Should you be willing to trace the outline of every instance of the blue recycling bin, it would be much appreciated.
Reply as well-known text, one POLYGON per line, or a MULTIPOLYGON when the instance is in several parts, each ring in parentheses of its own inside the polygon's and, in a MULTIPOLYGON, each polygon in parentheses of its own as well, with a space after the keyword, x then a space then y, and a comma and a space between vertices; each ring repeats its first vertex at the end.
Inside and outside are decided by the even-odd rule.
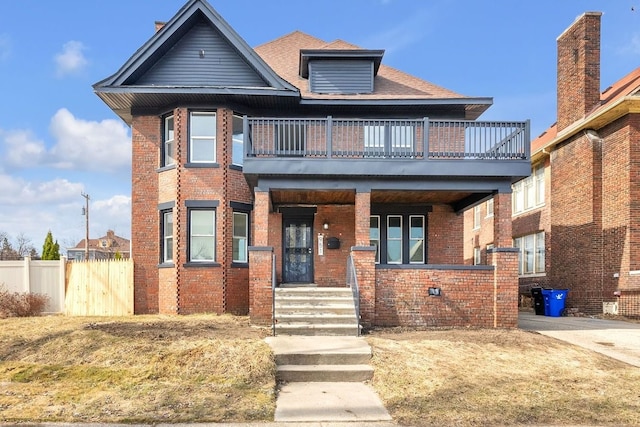
POLYGON ((544 299, 544 303, 545 315, 552 317, 560 317, 564 311, 566 298, 569 289, 543 289, 542 292, 544 299))

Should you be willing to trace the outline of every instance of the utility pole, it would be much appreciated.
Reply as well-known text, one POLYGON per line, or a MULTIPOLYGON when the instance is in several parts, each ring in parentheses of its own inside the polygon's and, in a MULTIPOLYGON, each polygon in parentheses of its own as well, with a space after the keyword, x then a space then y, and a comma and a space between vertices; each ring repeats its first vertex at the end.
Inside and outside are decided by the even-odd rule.
POLYGON ((90 196, 82 191, 81 196, 85 198, 85 206, 82 210, 82 214, 85 215, 85 223, 86 227, 85 232, 85 261, 88 261, 89 257, 89 202, 90 196))

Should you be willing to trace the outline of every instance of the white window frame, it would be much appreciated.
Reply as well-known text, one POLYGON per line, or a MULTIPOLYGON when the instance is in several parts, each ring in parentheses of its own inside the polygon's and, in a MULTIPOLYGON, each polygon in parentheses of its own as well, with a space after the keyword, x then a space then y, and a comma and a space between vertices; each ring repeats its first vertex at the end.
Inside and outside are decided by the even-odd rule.
POLYGON ((475 205, 473 209, 473 229, 479 229, 481 225, 481 205, 475 205))
POLYGON ((494 199, 492 198, 486 201, 486 218, 489 218, 494 216, 494 199))
POLYGON ((248 252, 249 230, 249 215, 244 212, 233 212, 232 251, 232 262, 237 263, 248 263, 248 252), (236 226, 236 217, 240 217, 244 218, 245 235, 237 234, 236 226), (239 257, 236 257, 236 247, 239 249, 237 250, 239 257))
POLYGON ((473 261, 473 265, 480 265, 482 261, 481 258, 481 248, 479 247, 474 247, 473 261))
POLYGON ((512 210, 514 216, 540 207, 545 205, 545 168, 543 164, 539 164, 533 168, 531 175, 517 182, 512 185, 512 210))
POLYGON ((189 212, 189 255, 189 262, 200 263, 208 263, 215 262, 216 256, 216 209, 190 209, 189 212), (204 212, 211 213, 212 217, 212 228, 210 233, 200 233, 196 234, 193 229, 194 222, 192 216, 196 213, 202 213, 204 212), (211 258, 197 258, 194 250, 195 246, 194 241, 197 239, 211 239, 212 247, 212 254, 211 258))
POLYGON ((538 232, 518 237, 513 240, 513 246, 519 249, 518 256, 518 272, 519 276, 539 276, 545 274, 545 261, 546 257, 545 250, 545 231, 538 232))
POLYGON ((189 163, 216 163, 217 159, 217 141, 216 137, 217 119, 215 112, 198 112, 194 111, 190 113, 190 131, 189 154, 189 163), (194 130, 193 121, 194 117, 209 117, 213 118, 213 134, 194 135, 194 130), (211 139, 212 143, 212 158, 200 159, 194 159, 194 144, 200 141, 206 141, 211 139))
POLYGON ((175 124, 174 115, 169 115, 164 118, 164 124, 162 162, 162 166, 170 166, 175 164, 175 124), (171 127, 169 127, 169 123, 171 123, 171 127))
POLYGON ((173 262, 173 224, 174 216, 172 210, 165 210, 161 211, 162 217, 162 263, 169 263, 173 262), (170 228, 168 224, 171 224, 170 228))
POLYGON ((244 123, 243 122, 244 120, 242 116, 234 115, 232 121, 232 165, 238 166, 242 167, 244 158, 244 127, 243 129, 244 123), (238 130, 238 123, 241 126, 238 130), (240 149, 240 153, 236 152, 240 149))

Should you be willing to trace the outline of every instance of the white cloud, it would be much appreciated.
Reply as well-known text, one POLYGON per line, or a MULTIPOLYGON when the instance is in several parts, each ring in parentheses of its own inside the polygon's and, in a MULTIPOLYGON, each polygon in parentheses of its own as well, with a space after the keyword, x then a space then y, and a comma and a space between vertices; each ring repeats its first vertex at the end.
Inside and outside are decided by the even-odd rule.
POLYGON ((15 130, 4 132, 0 130, 0 136, 4 142, 5 150, 4 159, 7 165, 14 167, 21 168, 34 167, 39 165, 43 160, 46 153, 46 149, 44 143, 36 138, 34 134, 29 130, 15 130))
POLYGON ((123 195, 115 195, 110 198, 105 200, 97 200, 90 205, 91 228, 97 232, 99 236, 105 235, 108 230, 113 230, 119 236, 127 238, 130 236, 131 208, 131 197, 123 195))
POLYGON ((129 168, 131 164, 131 154, 130 139, 127 126, 116 120, 108 119, 98 122, 79 119, 66 109, 57 110, 51 121, 50 132, 58 142, 50 151, 52 166, 63 169, 89 170, 99 172, 110 172, 129 168))
POLYGON ((8 36, 4 35, 0 35, 0 62, 7 60, 9 58, 11 51, 11 44, 9 39, 8 36))
POLYGON ((56 66, 56 73, 58 77, 61 77, 72 74, 76 74, 80 72, 88 65, 88 61, 84 56, 83 51, 86 49, 82 42, 76 41, 69 41, 63 45, 62 52, 56 54, 54 59, 56 66))
POLYGON ((2 174, 0 177, 0 205, 9 206, 21 206, 47 204, 54 204, 67 202, 77 198, 84 186, 82 184, 70 182, 65 179, 55 179, 50 181, 36 182, 30 182, 22 178, 2 174))

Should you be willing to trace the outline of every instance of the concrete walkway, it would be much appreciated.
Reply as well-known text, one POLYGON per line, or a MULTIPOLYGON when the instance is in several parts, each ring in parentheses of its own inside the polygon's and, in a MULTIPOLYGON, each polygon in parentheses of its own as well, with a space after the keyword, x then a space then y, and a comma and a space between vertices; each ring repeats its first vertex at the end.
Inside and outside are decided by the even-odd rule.
POLYGON ((640 368, 640 323, 600 319, 588 317, 553 317, 538 315, 528 312, 520 312, 519 317, 519 328, 523 330, 534 331, 602 354, 640 368))
MULTIPOLYGON (((312 422, 327 426, 337 422, 349 422, 351 427, 360 423, 376 426, 378 421, 391 422, 391 417, 372 387, 361 381, 347 378, 351 374, 346 371, 342 374, 345 379, 322 381, 323 380, 280 382, 278 389, 274 419, 276 423, 281 422, 293 423, 312 422)), ((266 338, 266 342, 271 346, 277 361, 289 359, 294 356, 305 364, 327 363, 326 358, 339 365, 343 358, 347 364, 345 368, 362 365, 349 365, 349 360, 357 359, 357 363, 367 363, 371 356, 371 348, 363 338, 339 336, 316 336, 310 337, 278 336, 266 338)), ((327 375, 334 377, 329 371, 327 375)), ((314 369, 312 364, 309 368, 314 369)))

